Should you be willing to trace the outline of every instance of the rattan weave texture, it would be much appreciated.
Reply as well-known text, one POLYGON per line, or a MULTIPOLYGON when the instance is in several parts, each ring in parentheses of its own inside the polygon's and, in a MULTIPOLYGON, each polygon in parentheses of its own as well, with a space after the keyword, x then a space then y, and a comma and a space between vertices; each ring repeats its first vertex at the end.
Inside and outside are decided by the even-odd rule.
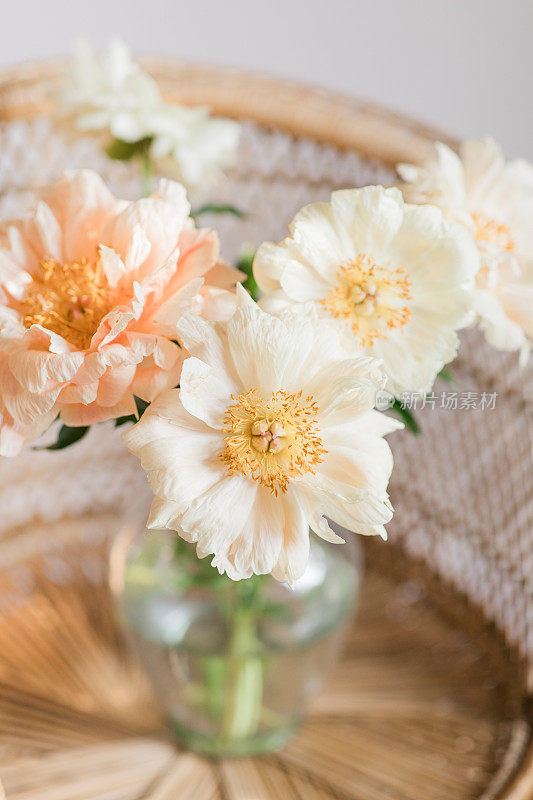
POLYGON ((167 738, 153 698, 118 636, 106 581, 106 541, 120 524, 120 515, 106 514, 34 528, 34 535, 46 544, 45 555, 22 555, 0 579, 3 613, 0 622, 0 771, 9 800, 248 800, 450 800, 472 798, 495 800, 527 750, 530 726, 524 714, 517 667, 500 640, 465 603, 432 581, 426 570, 414 565, 385 546, 369 542, 366 554, 369 567, 359 617, 342 660, 300 732, 282 753, 265 758, 232 760, 216 764, 178 749, 167 738), (31 588, 24 602, 13 594, 13 578, 31 588))

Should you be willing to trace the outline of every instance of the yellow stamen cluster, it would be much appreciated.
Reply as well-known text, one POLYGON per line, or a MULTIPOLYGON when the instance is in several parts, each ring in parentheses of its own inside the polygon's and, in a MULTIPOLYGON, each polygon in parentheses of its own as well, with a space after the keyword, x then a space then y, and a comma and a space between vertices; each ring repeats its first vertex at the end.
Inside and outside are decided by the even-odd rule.
POLYGON ((340 267, 337 282, 320 302, 331 316, 344 320, 360 339, 362 345, 371 344, 377 338, 386 339, 389 329, 399 328, 406 324, 412 312, 405 302, 411 298, 409 278, 402 266, 394 269, 377 265, 371 256, 362 253, 354 260, 340 267))
POLYGON ((475 212, 471 215, 474 222, 476 230, 475 237, 477 241, 483 242, 494 245, 501 249, 511 252, 515 249, 515 244, 509 229, 505 224, 500 223, 484 214, 475 212))
POLYGON ((40 270, 33 278, 26 296, 16 306, 23 318, 23 324, 28 328, 34 324, 38 324, 62 336, 79 350, 88 348, 101 320, 112 308, 109 285, 99 260, 90 260, 83 258, 76 262, 64 265, 52 259, 40 261, 40 270))
POLYGON ((227 409, 224 419, 225 446, 220 456, 231 474, 238 472, 257 481, 261 485, 267 487, 277 496, 278 491, 286 492, 290 480, 309 472, 314 474, 316 465, 323 461, 326 451, 320 438, 317 418, 318 408, 312 397, 302 398, 302 392, 292 394, 282 390, 276 391, 266 402, 259 394, 256 388, 247 393, 231 398, 236 402, 227 409))

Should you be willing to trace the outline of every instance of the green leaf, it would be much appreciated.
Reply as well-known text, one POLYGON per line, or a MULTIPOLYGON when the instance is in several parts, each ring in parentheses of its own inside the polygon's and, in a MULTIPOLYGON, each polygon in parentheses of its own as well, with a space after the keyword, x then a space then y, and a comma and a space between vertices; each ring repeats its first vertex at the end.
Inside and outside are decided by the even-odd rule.
POLYGON ((229 204, 206 204, 190 213, 193 218, 207 213, 223 215, 224 214, 229 214, 241 219, 245 219, 247 215, 245 212, 238 208, 229 204))
POLYGON ((126 161, 131 159, 137 154, 135 143, 126 142, 115 138, 107 147, 105 152, 109 158, 116 160, 121 160, 126 161))
POLYGON ((414 416, 409 409, 402 407, 401 401, 395 398, 392 407, 393 412, 403 421, 407 429, 409 429, 413 434, 418 435, 422 432, 414 416))
POLYGON ((455 383, 455 380, 451 372, 445 367, 441 369, 441 370, 437 375, 437 377, 446 382, 451 384, 455 383))
POLYGON ((146 154, 152 142, 152 137, 146 137, 134 142, 129 142, 119 139, 113 139, 107 147, 105 152, 109 158, 116 160, 127 161, 137 156, 141 156, 146 154))
POLYGON ((119 427, 125 424, 130 423, 134 424, 140 419, 147 408, 149 403, 136 396, 134 398, 136 406, 137 411, 137 415, 133 414, 116 418, 114 423, 115 427, 119 427))
POLYGON ((253 273, 253 264, 255 255, 255 251, 251 250, 246 250, 241 255, 237 262, 236 267, 246 275, 246 279, 242 281, 242 285, 248 292, 252 298, 252 299, 257 300, 259 293, 259 289, 253 273))
POLYGON ((140 419, 148 407, 149 403, 136 396, 134 398, 137 410, 138 418, 140 419))
POLYGON ((128 415, 115 418, 114 423, 115 427, 119 427, 125 424, 131 423, 133 424, 138 421, 134 414, 128 415))
POLYGON ((89 430, 89 426, 72 427, 64 425, 62 425, 58 433, 57 439, 55 443, 46 447, 36 448, 34 449, 61 450, 75 443, 83 438, 89 430))

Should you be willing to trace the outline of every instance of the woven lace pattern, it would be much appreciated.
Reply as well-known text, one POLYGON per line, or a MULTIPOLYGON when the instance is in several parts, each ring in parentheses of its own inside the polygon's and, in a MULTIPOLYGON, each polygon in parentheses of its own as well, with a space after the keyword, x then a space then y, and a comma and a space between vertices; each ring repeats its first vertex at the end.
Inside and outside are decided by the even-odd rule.
MULTIPOLYGON (((454 386, 437 383, 435 409, 428 406, 417 413, 423 435, 416 437, 406 431, 390 436, 396 462, 390 493, 396 510, 389 536, 463 592, 532 660, 533 654, 533 477, 532 461, 533 423, 533 366, 519 371, 516 354, 494 353, 476 331, 463 334, 462 348, 453 368, 454 386), (467 392, 496 394, 495 408, 441 408, 441 393, 455 391, 461 399, 467 392)), ((327 199, 332 189, 395 181, 393 173, 382 165, 347 151, 245 122, 239 158, 234 170, 206 196, 193 198, 193 205, 208 201, 234 204, 248 213, 244 220, 227 217, 203 217, 202 224, 215 226, 221 234, 223 256, 233 262, 243 244, 254 246, 264 240, 280 240, 296 210, 309 201, 327 199)), ((43 540, 28 537, 27 527, 93 512, 119 512, 127 507, 132 497, 149 493, 143 471, 118 441, 118 432, 110 423, 97 426, 80 443, 60 453, 29 449, 14 460, 0 459, 0 534, 13 553, 13 535, 25 533, 28 548, 43 540)), ((107 160, 97 142, 89 138, 71 140, 47 119, 9 122, 0 127, 0 218, 17 216, 31 206, 35 189, 55 178, 65 169, 88 167, 99 171, 116 194, 129 199, 141 195, 140 178, 135 166, 107 160)), ((58 538, 58 547, 64 545, 64 536, 58 538)))

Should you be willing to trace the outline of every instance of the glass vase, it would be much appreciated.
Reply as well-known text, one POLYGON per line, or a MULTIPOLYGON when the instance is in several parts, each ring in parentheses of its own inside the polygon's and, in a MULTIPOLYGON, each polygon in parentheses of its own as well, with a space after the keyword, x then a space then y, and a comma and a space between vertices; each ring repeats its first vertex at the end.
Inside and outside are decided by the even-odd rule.
POLYGON ((332 546, 312 534, 308 568, 292 589, 268 576, 253 576, 247 580, 233 581, 210 566, 209 558, 199 560, 193 547, 169 532, 145 532, 125 546, 119 538, 112 556, 112 577, 122 624, 164 710, 169 727, 187 748, 214 757, 240 756, 267 752, 281 748, 300 724, 312 699, 317 695, 336 660, 359 594, 362 559, 358 541, 348 533, 350 544, 332 546))

